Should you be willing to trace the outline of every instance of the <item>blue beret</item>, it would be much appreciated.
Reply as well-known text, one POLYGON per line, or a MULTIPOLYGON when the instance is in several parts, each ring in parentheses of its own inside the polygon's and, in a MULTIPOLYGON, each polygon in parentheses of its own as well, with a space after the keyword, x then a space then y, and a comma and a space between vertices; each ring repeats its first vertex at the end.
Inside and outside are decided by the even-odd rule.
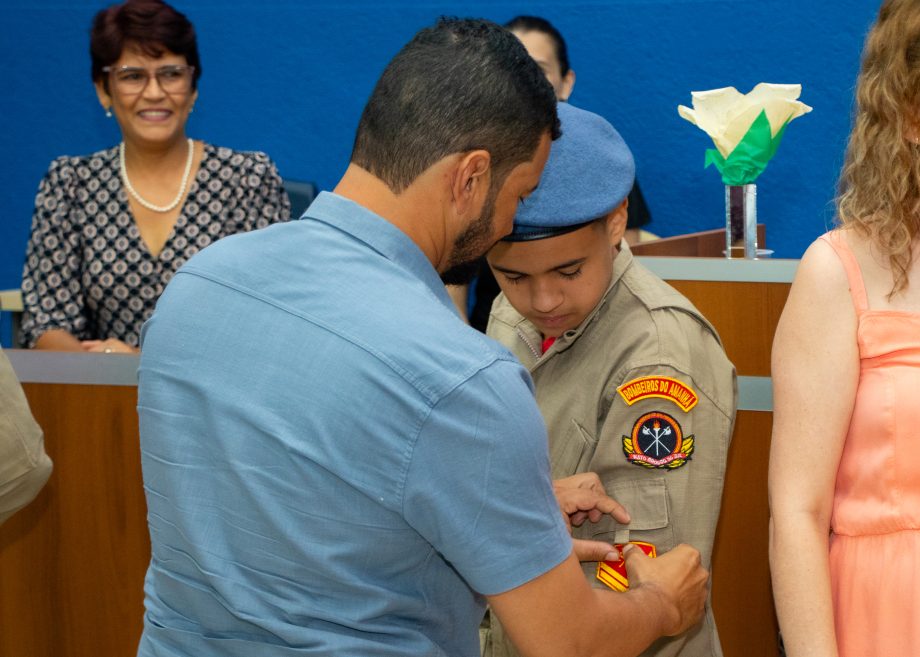
POLYGON ((512 233, 506 237, 505 241, 522 241, 547 238, 565 233, 607 215, 623 202, 633 187, 635 171, 634 161, 628 146, 612 125, 599 115, 574 107, 567 103, 558 103, 558 112, 562 134, 552 145, 550 154, 537 189, 519 205, 512 233))

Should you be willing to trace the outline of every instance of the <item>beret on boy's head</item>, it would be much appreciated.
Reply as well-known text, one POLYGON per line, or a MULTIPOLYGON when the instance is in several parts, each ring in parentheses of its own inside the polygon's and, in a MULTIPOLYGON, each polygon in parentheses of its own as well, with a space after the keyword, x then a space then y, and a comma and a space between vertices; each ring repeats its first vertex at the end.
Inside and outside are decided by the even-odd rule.
POLYGON ((551 237, 569 232, 608 214, 623 202, 633 187, 635 170, 632 154, 622 138, 609 122, 598 115, 572 106, 567 103, 558 103, 558 114, 561 125, 562 135, 552 143, 550 154, 537 189, 519 205, 512 232, 504 241, 524 241, 551 237))

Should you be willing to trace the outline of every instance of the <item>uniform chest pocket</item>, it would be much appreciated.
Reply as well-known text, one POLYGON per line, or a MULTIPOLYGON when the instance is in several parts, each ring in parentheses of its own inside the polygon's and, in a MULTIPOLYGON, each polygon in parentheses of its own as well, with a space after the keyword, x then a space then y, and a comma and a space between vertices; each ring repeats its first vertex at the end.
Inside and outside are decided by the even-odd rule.
POLYGON ((624 543, 630 541, 641 541, 652 543, 660 554, 672 549, 675 545, 672 526, 670 520, 670 506, 668 497, 667 482, 662 478, 647 477, 642 479, 613 483, 609 481, 603 481, 604 486, 609 495, 623 505, 630 514, 631 522, 623 525, 607 515, 595 524, 587 522, 574 533, 575 537, 606 541, 612 543, 624 543))
POLYGON ((566 477, 586 471, 597 447, 597 439, 577 421, 572 418, 561 440, 552 438, 552 431, 549 446, 552 477, 557 479, 566 477))

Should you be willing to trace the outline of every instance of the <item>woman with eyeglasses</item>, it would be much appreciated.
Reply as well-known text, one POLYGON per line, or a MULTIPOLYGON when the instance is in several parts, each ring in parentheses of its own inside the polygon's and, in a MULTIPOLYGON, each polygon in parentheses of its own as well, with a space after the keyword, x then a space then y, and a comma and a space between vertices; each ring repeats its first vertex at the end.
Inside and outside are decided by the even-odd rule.
POLYGON ((184 15, 160 0, 130 0, 98 12, 92 24, 90 46, 93 80, 102 109, 117 122, 123 139, 119 145, 84 157, 61 157, 53 161, 38 190, 22 285, 24 312, 22 324, 23 346, 41 349, 129 353, 138 351, 141 328, 173 274, 188 258, 217 239, 290 219, 290 205, 274 163, 263 153, 232 151, 188 138, 184 127, 198 97, 197 84, 201 70, 194 28, 184 15))

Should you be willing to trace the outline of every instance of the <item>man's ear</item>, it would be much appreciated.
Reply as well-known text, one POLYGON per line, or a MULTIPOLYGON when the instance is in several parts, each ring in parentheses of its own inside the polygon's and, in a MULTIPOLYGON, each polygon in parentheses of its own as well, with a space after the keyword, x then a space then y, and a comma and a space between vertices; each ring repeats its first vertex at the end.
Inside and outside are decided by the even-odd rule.
POLYGON ((618 247, 625 233, 627 223, 628 211, 628 198, 608 214, 605 220, 606 226, 606 230, 610 246, 616 248, 618 247))
POLYGON ((488 194, 491 177, 491 156, 488 151, 480 149, 464 153, 453 168, 453 176, 451 182, 452 197, 459 213, 464 215, 473 212, 478 213, 488 194))

